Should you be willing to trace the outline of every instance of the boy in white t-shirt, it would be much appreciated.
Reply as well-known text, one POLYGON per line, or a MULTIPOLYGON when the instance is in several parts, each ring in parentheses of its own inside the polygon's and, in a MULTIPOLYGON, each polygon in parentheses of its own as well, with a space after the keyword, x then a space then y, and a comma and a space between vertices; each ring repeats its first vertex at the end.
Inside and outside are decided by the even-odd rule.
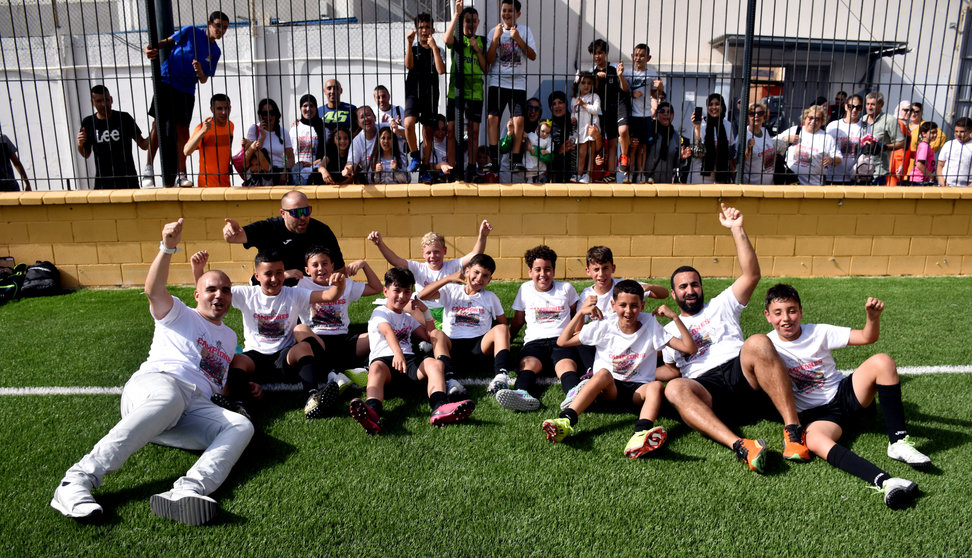
MULTIPOLYGON (((494 375, 508 378, 510 338, 506 317, 500 300, 493 292, 485 290, 496 268, 494 259, 485 253, 473 256, 463 270, 427 285, 418 296, 422 300, 437 300, 443 305, 443 330, 448 354, 463 358, 476 369, 492 360, 494 375)), ((445 362, 447 369, 451 367, 449 362, 445 362)))
POLYGON ((553 371, 560 380, 565 394, 580 382, 577 351, 572 347, 558 347, 556 341, 576 310, 578 296, 573 286, 568 283, 553 280, 557 256, 555 251, 544 244, 526 251, 525 256, 531 281, 521 284, 512 307, 515 312, 510 329, 511 335, 514 339, 521 328, 527 326, 519 361, 514 389, 510 389, 502 377, 497 376, 490 384, 488 392, 495 393, 498 403, 505 408, 517 411, 536 411, 540 406, 540 402, 531 392, 536 383, 536 376, 545 371, 553 371))
MULTIPOLYGON (((425 327, 404 311, 413 294, 414 277, 408 269, 396 267, 387 271, 384 278, 385 305, 375 308, 368 323, 368 333, 370 349, 368 381, 365 401, 357 397, 350 402, 350 415, 371 435, 379 434, 382 430, 381 417, 386 385, 406 381, 426 383, 431 410, 430 425, 440 426, 465 420, 475 409, 475 402, 468 399, 452 403, 448 402, 444 365, 441 361, 433 358, 418 359, 412 351, 411 338, 412 333, 428 342, 429 336, 425 327)), ((425 308, 421 301, 414 301, 414 306, 425 308)))
POLYGON ((599 397, 625 409, 631 406, 640 409, 634 435, 630 439, 624 449, 625 456, 635 460, 660 447, 667 437, 667 431, 662 426, 654 426, 663 400, 664 384, 656 378, 657 351, 665 345, 690 355, 697 350, 696 343, 676 313, 663 304, 649 315, 642 314, 645 290, 634 280, 621 280, 612 288, 611 314, 602 314, 594 298, 586 300, 559 337, 557 343, 560 347, 578 346, 582 343, 595 346, 597 350, 594 375, 568 407, 563 409, 558 418, 543 421, 542 428, 550 442, 560 442, 573 433, 579 415, 599 397), (681 336, 676 338, 662 327, 655 318, 658 314, 673 320, 681 336), (585 319, 589 317, 592 321, 585 325, 585 319))
POLYGON ((805 425, 807 446, 815 454, 824 458, 832 465, 873 484, 884 493, 886 504, 892 508, 899 508, 911 502, 917 494, 917 484, 904 479, 896 478, 838 443, 845 429, 852 428, 861 422, 861 412, 872 403, 876 395, 880 400, 889 439, 888 456, 917 468, 931 465, 930 459, 916 450, 906 430, 899 378, 894 360, 886 354, 876 354, 865 360, 851 375, 844 377, 837 369, 830 351, 850 345, 867 345, 877 342, 884 302, 870 296, 865 303, 866 321, 864 328, 860 330, 824 324, 801 324, 802 307, 798 292, 790 285, 778 284, 769 289, 766 295, 764 315, 775 330, 768 334, 788 370, 801 423, 805 425))
POLYGON ((955 122, 953 129, 954 139, 945 143, 938 154, 937 171, 938 182, 939 186, 949 186, 968 187, 972 182, 972 136, 972 118, 962 117, 955 122))
MULTIPOLYGON (((260 285, 240 285, 232 287, 233 298, 232 305, 242 312, 244 335, 243 353, 234 362, 234 370, 244 372, 258 384, 251 393, 254 399, 262 399, 262 384, 299 380, 308 396, 304 409, 306 418, 319 418, 335 403, 339 390, 337 383, 330 381, 318 392, 318 385, 325 376, 310 344, 314 342, 312 335, 294 335, 299 315, 309 311, 309 305, 334 301, 345 289, 344 274, 331 275, 330 284, 338 288, 321 291, 311 291, 301 288, 284 286, 284 264, 281 254, 274 250, 260 250, 254 260, 254 274, 260 285)), ((190 258, 194 277, 198 278, 203 274, 209 255, 207 251, 199 251, 190 258)), ((246 394, 228 393, 232 399, 243 399, 246 394)))

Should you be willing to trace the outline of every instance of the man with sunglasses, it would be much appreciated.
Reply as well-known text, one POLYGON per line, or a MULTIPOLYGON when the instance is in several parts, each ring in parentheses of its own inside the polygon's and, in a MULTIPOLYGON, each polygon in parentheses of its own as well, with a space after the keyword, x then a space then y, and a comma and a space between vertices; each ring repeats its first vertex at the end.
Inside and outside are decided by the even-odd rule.
POLYGON ((854 169, 861 151, 861 140, 866 134, 866 128, 861 119, 864 109, 864 99, 859 95, 855 94, 849 98, 844 106, 844 116, 828 124, 825 132, 834 139, 843 157, 841 162, 827 168, 826 175, 829 184, 847 184, 855 182, 854 169))
POLYGON ((294 284, 304 275, 305 255, 308 248, 313 245, 323 246, 329 250, 336 271, 343 270, 345 263, 337 240, 331 229, 325 224, 310 217, 311 206, 306 195, 298 191, 289 191, 281 200, 280 216, 252 223, 241 227, 234 219, 226 218, 223 233, 224 239, 229 243, 243 244, 245 248, 256 247, 259 251, 270 249, 280 252, 284 263, 286 284, 294 284))

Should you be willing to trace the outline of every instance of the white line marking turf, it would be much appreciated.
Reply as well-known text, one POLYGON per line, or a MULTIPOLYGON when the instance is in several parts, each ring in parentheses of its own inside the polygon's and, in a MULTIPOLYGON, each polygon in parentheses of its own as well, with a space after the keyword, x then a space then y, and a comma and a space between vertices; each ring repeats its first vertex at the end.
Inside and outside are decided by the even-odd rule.
MULTIPOLYGON (((122 387, 94 387, 76 386, 60 387, 55 386, 51 387, 0 387, 0 396, 9 395, 90 395, 106 394, 111 395, 121 395, 122 387)), ((941 365, 937 366, 926 366, 902 367, 898 369, 899 374, 906 375, 945 374, 968 373, 972 372, 972 365, 941 365)), ((302 391, 301 384, 268 384, 263 387, 269 391, 302 391)), ((490 382, 490 378, 469 378, 460 380, 465 385, 486 385, 490 382)), ((558 383, 556 379, 549 377, 541 377, 537 382, 543 385, 550 385, 558 383)), ((841 370, 842 374, 847 375, 854 370, 841 370)))

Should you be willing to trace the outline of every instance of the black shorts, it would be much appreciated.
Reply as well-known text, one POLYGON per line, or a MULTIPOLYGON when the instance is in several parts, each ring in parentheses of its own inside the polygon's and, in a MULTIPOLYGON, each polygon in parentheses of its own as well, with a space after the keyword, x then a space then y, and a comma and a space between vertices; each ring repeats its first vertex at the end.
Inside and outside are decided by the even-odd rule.
MULTIPOLYGON (((464 117, 467 122, 472 122, 481 123, 482 119, 483 100, 463 100, 464 110, 464 117)), ((456 104, 456 99, 449 98, 447 102, 447 110, 446 114, 448 122, 453 122, 457 119, 456 104)))
POLYGON ((596 354, 596 349, 594 346, 580 345, 576 347, 577 353, 583 373, 585 373, 589 370, 592 370, 596 354))
POLYGON ((482 340, 484 336, 479 336, 474 338, 456 339, 451 339, 452 346, 450 353, 453 363, 465 367, 470 367, 472 372, 480 372, 491 369, 492 365, 492 355, 484 354, 482 350, 482 340))
MULTIPOLYGON (((158 92, 170 116, 179 125, 188 128, 191 122, 194 105, 195 96, 184 93, 165 83, 159 83, 158 88, 158 92)), ((154 118, 156 117, 155 108, 158 97, 153 97, 152 103, 147 114, 154 118)))
POLYGON ((408 95, 406 99, 404 113, 406 118, 413 117, 417 119, 420 124, 436 129, 438 125, 437 119, 438 113, 438 92, 437 90, 429 94, 421 95, 408 95))
POLYGON ((617 392, 617 398, 616 402, 619 408, 630 410, 640 411, 640 406, 634 404, 633 397, 638 389, 645 384, 640 382, 636 382, 624 381, 615 379, 614 381, 617 392))
POLYGON ((418 358, 413 354, 405 354, 406 370, 405 374, 393 367, 393 356, 380 357, 373 359, 369 364, 369 370, 371 364, 377 361, 385 364, 391 372, 392 379, 392 383, 398 383, 406 378, 412 382, 419 382, 418 374, 418 370, 420 362, 418 358))
POLYGON ((491 116, 501 116, 508 105, 510 112, 510 117, 517 117, 524 116, 527 98, 525 90, 501 88, 497 87, 489 87, 487 91, 487 114, 491 116))
POLYGON ((531 341, 525 344, 520 351, 519 356, 520 361, 527 357, 532 357, 537 359, 541 362, 542 370, 533 372, 537 373, 540 372, 555 373, 556 364, 565 359, 573 360, 575 367, 579 366, 579 357, 575 347, 559 347, 556 343, 557 338, 545 338, 531 341))
POLYGON ((326 366, 339 371, 354 367, 359 364, 359 360, 356 355, 358 333, 351 334, 347 334, 317 335, 324 344, 326 355, 326 366))
POLYGON ((642 146, 646 146, 650 138, 649 127, 650 118, 646 117, 628 117, 629 135, 632 140, 636 139, 640 142, 642 146))
POLYGON ((739 423, 753 421, 771 416, 775 410, 767 395, 762 391, 753 390, 743 374, 739 357, 738 356, 708 371, 695 379, 711 395, 713 403, 713 410, 723 422, 735 422, 739 423))
POLYGON ((280 382, 289 382, 297 380, 296 370, 287 364, 287 356, 292 345, 273 354, 265 354, 255 350, 245 351, 243 354, 251 359, 255 365, 255 381, 260 384, 280 382))
POLYGON ((817 421, 827 421, 835 423, 845 430, 859 420, 859 415, 864 409, 854 391, 852 380, 852 374, 841 380, 834 398, 828 403, 803 411, 799 413, 800 423, 805 426, 817 421))

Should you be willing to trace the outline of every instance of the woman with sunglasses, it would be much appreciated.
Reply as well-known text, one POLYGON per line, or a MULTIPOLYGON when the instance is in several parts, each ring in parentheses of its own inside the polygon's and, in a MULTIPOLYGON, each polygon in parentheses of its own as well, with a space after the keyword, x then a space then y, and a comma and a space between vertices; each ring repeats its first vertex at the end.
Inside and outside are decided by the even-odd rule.
POLYGON ((271 168, 270 173, 272 185, 286 185, 290 183, 290 174, 289 169, 294 165, 295 157, 290 135, 283 132, 280 123, 280 111, 275 101, 269 98, 265 98, 258 103, 257 118, 257 123, 251 125, 243 141, 244 148, 249 151, 252 144, 256 144, 256 150, 265 149, 269 156, 271 168))
POLYGON ((756 102, 750 104, 748 109, 747 146, 744 155, 744 171, 743 184, 773 185, 776 157, 777 153, 783 154, 790 145, 790 140, 796 141, 799 136, 792 136, 780 135, 776 137, 770 137, 768 131, 763 129, 763 125, 768 115, 768 108, 762 103, 756 102))
POLYGON ((798 135, 798 140, 787 149, 786 163, 789 168, 798 175, 800 185, 823 185, 826 168, 839 164, 843 159, 834 139, 823 130, 822 125, 826 122, 827 110, 825 105, 815 105, 804 110, 801 119, 802 125, 792 127, 781 135, 789 136, 798 135))
POLYGON ((853 168, 861 151, 861 138, 867 135, 866 126, 860 117, 864 114, 864 99, 859 95, 855 94, 848 99, 845 105, 845 117, 830 123, 826 129, 826 133, 832 137, 842 155, 841 162, 828 168, 826 179, 829 184, 849 184, 854 183, 854 175, 853 168))

